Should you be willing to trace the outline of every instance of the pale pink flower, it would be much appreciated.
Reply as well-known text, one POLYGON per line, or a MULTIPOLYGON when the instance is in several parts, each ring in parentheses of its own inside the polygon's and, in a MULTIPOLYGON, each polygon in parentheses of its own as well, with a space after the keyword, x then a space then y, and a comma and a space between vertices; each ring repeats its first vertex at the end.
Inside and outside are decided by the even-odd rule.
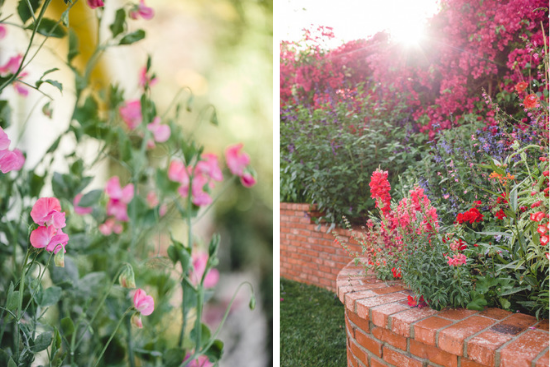
POLYGON ((154 191, 150 191, 147 195, 147 196, 146 200, 150 208, 152 208, 156 207, 159 203, 158 197, 154 191))
POLYGON ((114 218, 109 218, 102 224, 98 226, 99 231, 104 235, 107 236, 111 235, 113 232, 117 234, 123 233, 122 232, 123 228, 121 224, 116 222, 114 218))
POLYGON ((6 38, 5 37, 7 33, 7 30, 5 26, 4 25, 0 25, 0 39, 6 38))
POLYGON ((5 174, 11 171, 15 171, 19 170, 24 166, 25 159, 21 151, 17 149, 11 151, 7 150, 0 150, 0 171, 5 174))
POLYGON ((241 143, 228 147, 225 152, 225 156, 228 167, 230 169, 231 173, 238 176, 242 175, 245 168, 250 162, 249 156, 245 153, 240 152, 243 147, 243 143, 241 143))
POLYGON ((147 125, 147 129, 153 133, 154 139, 157 142, 161 143, 166 142, 169 138, 171 134, 170 127, 166 125, 161 124, 161 120, 158 116, 154 118, 153 122, 147 125))
POLYGON ((101 0, 87 0, 87 2, 89 6, 91 9, 95 9, 99 7, 104 7, 104 2, 101 0))
MULTIPOLYGON (((192 254, 192 260, 193 268, 190 272, 190 278, 191 282, 195 285, 199 284, 206 269, 208 258, 208 254, 204 252, 199 251, 192 254)), ((219 273, 217 269, 210 269, 210 271, 206 274, 203 285, 206 288, 212 288, 218 283, 219 279, 219 273)))
POLYGON ((36 248, 43 248, 45 247, 47 251, 56 253, 63 249, 65 252, 65 246, 68 242, 69 238, 67 234, 63 233, 61 229, 57 229, 52 225, 48 226, 41 226, 32 231, 30 238, 31 245, 36 248))
POLYGON ((162 204, 159 209, 159 216, 162 217, 167 213, 167 208, 168 210, 167 204, 162 204))
POLYGON ((151 314, 154 310, 154 301, 153 297, 147 295, 145 291, 141 289, 137 289, 134 295, 133 300, 134 306, 141 315, 147 316, 151 314))
POLYGON ((61 208, 60 203, 58 199, 53 197, 45 197, 37 200, 32 209, 30 214, 35 223, 41 226, 52 226, 56 229, 59 229, 65 227, 65 213, 61 212, 61 208))
POLYGON ((83 195, 80 193, 78 194, 77 194, 73 200, 73 205, 75 213, 79 215, 84 215, 89 214, 93 212, 93 208, 89 207, 82 207, 78 206, 79 203, 83 195))
POLYGON ((146 86, 153 87, 158 82, 157 78, 153 77, 149 77, 147 74, 147 69, 148 68, 144 67, 140 70, 140 74, 139 85, 140 87, 145 88, 146 86))
POLYGON ((0 76, 4 76, 12 74, 16 74, 20 67, 23 56, 20 53, 19 55, 11 57, 3 66, 0 66, 0 76))
POLYGON ((141 318, 141 314, 139 313, 134 313, 131 318, 131 323, 138 328, 143 328, 143 326, 141 318))
POLYGON ((140 0, 140 1, 139 5, 136 5, 129 13, 130 18, 134 19, 134 20, 139 18, 140 17, 146 20, 151 20, 154 16, 154 10, 151 8, 146 6, 144 2, 144 0, 140 0))
POLYGON ((141 104, 140 100, 133 100, 131 101, 127 101, 124 105, 119 108, 119 112, 123 120, 129 128, 129 129, 133 130, 140 125, 142 121, 141 104))
MULTIPOLYGON (((208 357, 204 355, 201 355, 192 361, 188 364, 188 367, 212 367, 213 363, 209 361, 208 357)), ((183 362, 187 361, 193 355, 190 353, 188 353, 185 358, 183 362)))
POLYGON ((189 185, 189 176, 188 171, 184 164, 180 161, 174 160, 170 164, 168 171, 168 178, 172 181, 178 182, 184 185, 189 185))
POLYGON ((197 163, 196 167, 195 172, 209 177, 213 180, 219 182, 223 181, 223 175, 219 167, 218 163, 218 159, 216 155, 211 153, 206 153, 208 154, 203 154, 201 158, 202 160, 197 163))
POLYGON ((0 126, 0 150, 5 150, 9 149, 9 144, 10 146, 11 141, 8 136, 2 128, 0 126))
POLYGON ((127 206, 133 198, 134 194, 134 184, 129 184, 122 188, 121 188, 118 176, 113 176, 107 183, 105 190, 106 194, 109 196, 109 200, 107 204, 107 215, 111 215, 115 217, 118 221, 128 221, 129 219, 127 212, 127 206))

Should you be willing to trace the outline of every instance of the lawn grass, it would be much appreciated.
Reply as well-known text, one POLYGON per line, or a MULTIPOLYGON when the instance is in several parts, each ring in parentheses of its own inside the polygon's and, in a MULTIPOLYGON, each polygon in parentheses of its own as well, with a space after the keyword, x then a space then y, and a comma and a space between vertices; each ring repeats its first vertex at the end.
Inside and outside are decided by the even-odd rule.
POLYGON ((341 367, 346 366, 346 343, 344 313, 344 307, 334 293, 314 286, 307 285, 281 278, 280 334, 281 350, 281 367, 341 367))

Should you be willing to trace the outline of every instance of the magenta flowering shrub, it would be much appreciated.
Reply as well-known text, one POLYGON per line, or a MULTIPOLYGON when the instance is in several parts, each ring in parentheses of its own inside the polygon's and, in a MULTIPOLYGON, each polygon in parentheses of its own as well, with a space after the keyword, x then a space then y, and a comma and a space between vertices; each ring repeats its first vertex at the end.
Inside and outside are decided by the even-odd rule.
MULTIPOLYGON (((116 366, 184 366, 217 364, 223 353, 223 342, 217 339, 228 313, 214 331, 203 322, 203 306, 212 296, 220 277, 217 269, 220 238, 214 234, 206 246, 201 246, 193 227, 194 221, 205 213, 233 182, 240 180, 247 189, 256 184, 257 178, 243 144, 227 146, 224 159, 215 152, 205 152, 199 141, 184 133, 181 126, 187 117, 180 110, 181 101, 175 100, 176 110, 159 112, 150 92, 157 82, 150 57, 136 77, 140 95, 137 99, 125 98, 132 91, 124 91, 114 84, 99 92, 92 88, 89 75, 100 59, 95 56, 86 61, 82 70, 73 63, 80 47, 68 16, 73 3, 69 2, 63 17, 58 21, 44 17, 50 1, 21 1, 18 8, 19 26, 27 29, 31 38, 70 38, 66 66, 74 75, 75 104, 68 127, 53 143, 35 167, 25 164, 26 152, 12 147, 9 123, 10 103, 0 95, 0 244, 0 366, 116 366), (97 156, 85 159, 75 151, 55 161, 61 140, 77 145, 92 142, 98 145, 97 156), (89 189, 98 163, 108 161, 114 171, 102 188, 89 189), (54 162, 62 169, 53 171, 54 162), (216 185, 225 181, 224 189, 216 185)), ((146 37, 143 30, 133 30, 133 19, 151 19, 155 12, 142 1, 118 9, 105 39, 98 40, 94 56, 111 47, 132 45, 146 37)), ((34 56, 24 47, 0 69, 0 93, 12 84, 23 98, 46 83, 63 90, 61 83, 43 76, 55 71, 54 67, 33 84, 24 70, 34 56)), ((104 1, 87 0, 88 6, 93 9, 105 7, 104 1)), ((1 24, 0 39, 14 24, 1 24)), ((100 27, 106 21, 102 10, 96 10, 100 27)), ((48 102, 42 109, 44 115, 53 116, 48 102)), ((252 292, 251 309, 255 303, 251 285, 245 282, 252 292)), ((201 108, 185 102, 187 109, 201 108)), ((212 106, 206 106, 202 112, 212 111, 212 106)))

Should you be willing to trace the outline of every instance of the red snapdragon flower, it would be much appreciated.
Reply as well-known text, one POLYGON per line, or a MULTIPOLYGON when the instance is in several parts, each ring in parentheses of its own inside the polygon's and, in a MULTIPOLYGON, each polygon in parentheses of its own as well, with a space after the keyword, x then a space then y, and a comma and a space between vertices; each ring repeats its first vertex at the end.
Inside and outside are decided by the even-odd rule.
POLYGON ((371 195, 376 201, 376 207, 379 207, 385 216, 390 210, 391 200, 390 191, 391 187, 387 179, 388 175, 388 172, 377 169, 372 175, 370 184, 369 184, 371 191, 371 195), (379 206, 379 200, 382 205, 381 209, 379 206))
POLYGON ((401 270, 400 268, 396 269, 395 267, 390 271, 392 271, 394 278, 398 279, 402 277, 401 270))
POLYGON ((467 222, 471 224, 478 222, 482 222, 483 220, 483 216, 479 211, 478 209, 474 207, 463 213, 459 213, 457 216, 456 222, 460 224, 467 222))
POLYGON ((501 208, 499 211, 495 213, 495 217, 502 220, 502 219, 506 218, 506 216, 503 210, 501 208))

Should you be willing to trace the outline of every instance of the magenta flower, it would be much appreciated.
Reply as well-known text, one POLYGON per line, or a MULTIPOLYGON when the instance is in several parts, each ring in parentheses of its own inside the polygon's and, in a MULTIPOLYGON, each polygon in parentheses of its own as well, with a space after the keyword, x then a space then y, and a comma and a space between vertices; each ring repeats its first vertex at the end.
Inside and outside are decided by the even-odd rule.
POLYGON ((127 212, 127 206, 133 198, 134 194, 134 184, 129 184, 122 188, 121 188, 118 176, 113 176, 107 183, 105 190, 106 194, 109 196, 109 200, 107 204, 107 215, 114 216, 117 220, 122 221, 128 221, 129 219, 127 212))
POLYGON ((7 150, 0 150, 0 171, 5 174, 11 171, 15 171, 19 170, 24 166, 25 159, 21 151, 17 149, 11 151, 7 150))
POLYGON ((141 108, 141 104, 140 100, 133 100, 131 101, 127 101, 124 105, 119 108, 119 112, 121 117, 128 127, 132 130, 141 124, 142 120, 141 108))
MULTIPOLYGON (((153 122, 147 125, 147 129, 153 133, 154 139, 157 142, 161 143, 166 142, 169 138, 171 134, 170 126, 161 124, 161 120, 158 116, 154 118, 153 122)), ((154 147, 154 142, 153 145, 154 147)))
POLYGON ((9 149, 9 144, 10 146, 11 141, 8 136, 0 126, 0 150, 4 150, 9 149))
POLYGON ((111 235, 112 233, 119 234, 122 232, 123 228, 121 224, 116 222, 114 218, 109 218, 102 224, 98 226, 99 231, 104 235, 107 236, 111 235))
POLYGON ((147 295, 145 291, 141 289, 137 289, 134 295, 133 300, 134 306, 141 315, 147 316, 151 314, 154 310, 154 301, 153 297, 147 295))
POLYGON ((66 226, 65 219, 65 213, 61 212, 61 208, 60 203, 58 199, 53 197, 45 197, 37 200, 32 209, 30 214, 32 218, 35 223, 41 226, 53 226, 53 228, 58 229, 64 228, 66 226))
POLYGON ((43 248, 45 247, 47 251, 57 254, 62 248, 65 252, 65 247, 67 244, 69 239, 68 235, 64 233, 61 229, 57 229, 52 225, 48 226, 41 226, 36 229, 31 233, 30 238, 31 245, 36 248, 43 248))
POLYGON ((211 178, 212 180, 220 182, 223 181, 223 175, 219 167, 218 163, 218 159, 216 155, 211 153, 206 153, 208 154, 203 154, 201 158, 205 159, 198 162, 195 170, 195 174, 205 175, 211 178))
POLYGON ((144 2, 144 0, 140 0, 140 1, 139 5, 135 5, 134 7, 129 13, 130 18, 134 19, 135 20, 139 18, 140 17, 146 20, 151 20, 154 16, 154 10, 151 8, 146 6, 144 2))
POLYGON ((73 200, 73 205, 75 213, 79 215, 84 215, 89 214, 93 212, 93 208, 89 207, 82 207, 78 206, 79 203, 83 195, 80 193, 78 194, 77 194, 73 200))
POLYGON ((242 176, 243 172, 246 167, 250 162, 249 156, 245 153, 240 152, 243 147, 243 143, 240 143, 235 145, 228 147, 225 152, 225 156, 228 167, 230 169, 231 173, 238 176, 242 176))
POLYGON ((104 2, 101 0, 87 0, 87 2, 89 6, 91 9, 95 9, 99 7, 104 7, 104 2))
MULTIPOLYGON (((206 269, 208 258, 208 254, 204 252, 196 252, 192 254, 192 258, 193 268, 190 272, 190 276, 189 277, 192 283, 195 285, 199 284, 206 269)), ((217 269, 210 269, 206 275, 203 284, 205 288, 212 288, 218 283, 219 279, 219 273, 217 269)))
POLYGON ((11 57, 7 62, 7 63, 2 66, 0 66, 0 76, 4 76, 12 74, 16 74, 20 67, 23 56, 20 53, 19 55, 11 57))
POLYGON ((240 179, 243 186, 249 188, 255 185, 256 183, 256 179, 254 174, 250 172, 245 171, 241 177, 240 179))
POLYGON ((7 30, 5 26, 4 25, 0 25, 0 39, 6 38, 5 37, 7 33, 7 30))

